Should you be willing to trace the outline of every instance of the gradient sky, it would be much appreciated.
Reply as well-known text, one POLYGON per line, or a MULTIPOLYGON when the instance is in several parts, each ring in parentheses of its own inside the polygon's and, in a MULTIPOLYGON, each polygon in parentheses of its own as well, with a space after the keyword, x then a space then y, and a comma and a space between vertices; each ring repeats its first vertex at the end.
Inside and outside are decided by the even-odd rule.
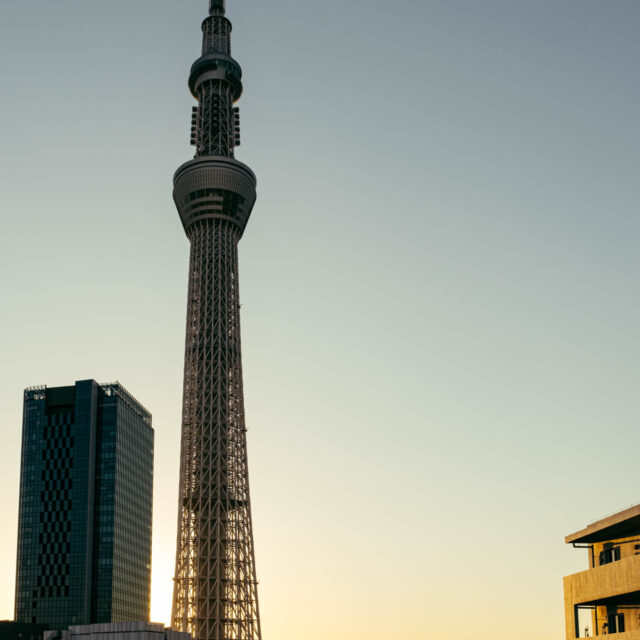
MULTIPOLYGON (((233 51, 245 71, 245 94, 240 102, 243 144, 237 155, 258 173, 259 199, 240 247, 244 371, 256 550, 264 639, 305 640, 469 638, 560 640, 564 636, 561 576, 587 567, 584 552, 564 547, 563 536, 638 500, 640 393, 639 127, 640 3, 636 0, 395 0, 228 0, 228 14, 234 24, 233 51)), ((171 198, 171 173, 190 156, 188 70, 198 53, 206 0, 3 0, 0 4, 0 172, 2 313, 0 403, 3 445, 0 451, 0 619, 13 617, 22 397, 25 386, 70 384, 82 378, 121 382, 153 412, 156 442, 152 619, 168 622, 174 560, 188 246, 171 198)))

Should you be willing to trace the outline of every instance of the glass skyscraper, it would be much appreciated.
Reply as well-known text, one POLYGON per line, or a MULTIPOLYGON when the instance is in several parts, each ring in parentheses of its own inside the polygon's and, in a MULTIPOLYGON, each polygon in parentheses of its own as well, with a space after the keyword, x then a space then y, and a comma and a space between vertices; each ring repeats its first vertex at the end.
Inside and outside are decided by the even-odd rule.
POLYGON ((39 623, 58 628, 74 625, 111 622, 148 621, 150 600, 152 502, 154 436, 149 412, 119 384, 100 384, 87 379, 72 386, 55 388, 37 387, 25 390, 24 402, 15 617, 18 622, 39 623))

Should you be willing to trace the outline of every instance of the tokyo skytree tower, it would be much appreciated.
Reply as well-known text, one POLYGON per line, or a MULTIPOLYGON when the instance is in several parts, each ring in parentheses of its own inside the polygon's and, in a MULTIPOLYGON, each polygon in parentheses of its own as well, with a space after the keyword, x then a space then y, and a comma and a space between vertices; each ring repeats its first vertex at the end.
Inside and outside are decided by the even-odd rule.
POLYGON ((196 148, 195 158, 181 166, 175 174, 173 196, 191 247, 190 253, 184 379, 177 548, 172 617, 172 627, 191 633, 194 640, 261 640, 249 488, 241 356, 237 249, 256 199, 256 177, 248 167, 234 159, 234 147, 239 144, 239 113, 234 104, 242 93, 241 68, 230 54, 231 23, 225 16, 225 0, 210 0, 209 16, 204 20, 202 54, 192 66, 188 85, 198 104, 192 112, 191 142, 196 148))

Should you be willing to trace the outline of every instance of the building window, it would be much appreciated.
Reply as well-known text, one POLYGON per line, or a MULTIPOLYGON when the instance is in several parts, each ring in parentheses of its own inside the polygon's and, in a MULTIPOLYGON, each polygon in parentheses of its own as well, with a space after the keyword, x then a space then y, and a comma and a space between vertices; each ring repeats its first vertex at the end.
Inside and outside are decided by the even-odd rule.
POLYGON ((623 633, 625 630, 624 613, 612 613, 607 616, 607 633, 611 634, 614 633, 623 633))
POLYGON ((616 547, 612 547, 604 550, 600 552, 599 557, 599 565, 603 565, 611 563, 620 560, 620 546, 616 547))

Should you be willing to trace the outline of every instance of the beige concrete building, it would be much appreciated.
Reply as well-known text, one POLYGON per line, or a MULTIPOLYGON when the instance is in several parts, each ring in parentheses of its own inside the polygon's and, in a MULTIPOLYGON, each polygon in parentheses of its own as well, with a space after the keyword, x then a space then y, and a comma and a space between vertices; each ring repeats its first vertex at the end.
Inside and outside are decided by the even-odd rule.
POLYGON ((45 631, 43 640, 192 640, 189 633, 176 631, 170 628, 165 628, 164 624, 143 622, 121 622, 119 623, 109 623, 75 626, 71 626, 66 630, 57 630, 45 631))
POLYGON ((621 640, 640 640, 640 504, 593 523, 582 530, 565 537, 565 541, 577 548, 586 548, 588 553, 589 570, 564 577, 566 640, 572 640, 590 635, 614 634, 621 640))

